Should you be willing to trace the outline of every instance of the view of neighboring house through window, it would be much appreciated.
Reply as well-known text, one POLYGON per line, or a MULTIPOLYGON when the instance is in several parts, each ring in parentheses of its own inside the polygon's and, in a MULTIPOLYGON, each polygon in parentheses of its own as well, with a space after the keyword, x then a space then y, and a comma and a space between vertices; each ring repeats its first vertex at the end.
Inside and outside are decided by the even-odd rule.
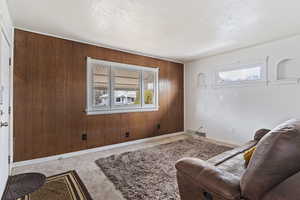
POLYGON ((118 68, 113 70, 113 74, 112 78, 113 82, 113 92, 114 100, 113 102, 115 106, 126 106, 124 105, 138 107, 140 104, 140 78, 141 74, 140 71, 136 70, 122 69, 118 68))
POLYGON ((158 68, 153 68, 110 62, 89 58, 87 60, 87 113, 90 114, 115 113, 121 112, 144 111, 153 111, 158 109, 158 68))

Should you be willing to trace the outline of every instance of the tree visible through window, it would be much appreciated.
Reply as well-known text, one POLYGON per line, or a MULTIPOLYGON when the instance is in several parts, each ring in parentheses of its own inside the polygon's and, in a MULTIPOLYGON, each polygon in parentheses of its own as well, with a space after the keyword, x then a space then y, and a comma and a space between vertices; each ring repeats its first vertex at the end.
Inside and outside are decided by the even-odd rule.
POLYGON ((216 83, 219 85, 233 84, 248 83, 260 81, 265 81, 266 77, 266 69, 264 63, 263 63, 252 65, 248 65, 245 67, 242 66, 239 68, 218 71, 216 74, 216 83))
POLYGON ((144 104, 149 105, 153 105, 154 103, 154 95, 155 77, 155 73, 153 72, 143 72, 144 92, 144 104))

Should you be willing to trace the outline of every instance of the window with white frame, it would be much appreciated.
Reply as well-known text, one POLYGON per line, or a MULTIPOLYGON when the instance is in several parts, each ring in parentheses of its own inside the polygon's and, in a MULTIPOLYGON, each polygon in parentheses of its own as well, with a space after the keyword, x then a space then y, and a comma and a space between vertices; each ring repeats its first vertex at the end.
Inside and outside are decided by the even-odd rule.
POLYGON ((260 63, 252 64, 236 66, 223 69, 216 72, 216 85, 225 85, 244 84, 249 84, 254 83, 265 82, 266 80, 266 64, 263 62, 260 63))
POLYGON ((94 114, 117 113, 128 112, 151 111, 158 110, 158 68, 145 67, 112 62, 105 61, 89 58, 87 58, 87 114, 94 114))

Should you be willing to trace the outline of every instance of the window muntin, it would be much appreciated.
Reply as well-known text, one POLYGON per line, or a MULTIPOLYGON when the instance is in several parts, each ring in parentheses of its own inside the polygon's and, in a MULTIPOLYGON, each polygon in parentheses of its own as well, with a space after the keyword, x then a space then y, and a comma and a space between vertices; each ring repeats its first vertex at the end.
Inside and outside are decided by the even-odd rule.
POLYGON ((115 113, 130 112, 153 111, 158 110, 158 68, 154 68, 130 65, 119 63, 111 62, 88 58, 87 61, 87 114, 98 114, 115 113))

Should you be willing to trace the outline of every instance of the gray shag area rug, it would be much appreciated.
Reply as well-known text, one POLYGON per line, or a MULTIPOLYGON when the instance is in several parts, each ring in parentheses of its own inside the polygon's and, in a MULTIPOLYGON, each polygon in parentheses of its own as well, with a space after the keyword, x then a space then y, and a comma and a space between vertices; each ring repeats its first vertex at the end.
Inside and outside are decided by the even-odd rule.
POLYGON ((116 189, 120 190, 124 198, 130 200, 179 200, 180 198, 177 185, 175 165, 176 161, 184 157, 196 157, 205 160, 232 148, 220 145, 196 138, 190 136, 190 138, 156 146, 136 151, 123 153, 119 155, 114 155, 97 160, 96 164, 102 169, 104 173, 111 181, 115 185, 116 189))

